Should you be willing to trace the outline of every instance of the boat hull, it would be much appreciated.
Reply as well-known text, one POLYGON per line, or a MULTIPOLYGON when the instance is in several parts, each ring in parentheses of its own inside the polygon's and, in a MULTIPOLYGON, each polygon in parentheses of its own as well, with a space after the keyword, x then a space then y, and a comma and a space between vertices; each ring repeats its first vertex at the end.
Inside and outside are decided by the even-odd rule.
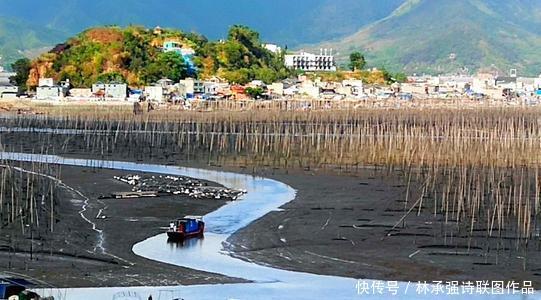
POLYGON ((169 240, 179 241, 184 240, 189 238, 202 237, 203 235, 203 229, 202 229, 195 232, 187 233, 182 232, 168 231, 167 234, 169 240))

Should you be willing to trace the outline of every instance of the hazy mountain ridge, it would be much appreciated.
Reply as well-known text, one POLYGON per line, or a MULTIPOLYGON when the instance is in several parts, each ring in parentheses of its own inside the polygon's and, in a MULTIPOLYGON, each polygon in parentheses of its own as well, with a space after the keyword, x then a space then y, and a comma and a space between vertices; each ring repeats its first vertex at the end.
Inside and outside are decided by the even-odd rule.
MULTIPOLYGON (((272 0, 202 0, 189 2, 174 0, 125 0, 121 1, 51 0, 39 2, 31 0, 22 0, 18 1, 0 0, 0 19, 8 18, 23 23, 32 23, 35 27, 30 30, 42 30, 46 29, 62 33, 62 37, 46 40, 49 44, 55 44, 89 27, 108 25, 121 25, 139 24, 149 27, 157 26, 178 28, 185 31, 195 31, 213 39, 224 38, 230 25, 240 24, 247 25, 262 33, 263 40, 293 47, 302 43, 313 43, 345 36, 354 33, 361 27, 383 17, 395 9, 404 0, 387 0, 376 3, 370 0, 272 0)), ((10 29, 17 33, 23 33, 17 28, 10 29)), ((3 43, 5 47, 10 47, 8 40, 3 43)))
MULTIPOLYGON (((224 38, 230 26, 236 24, 247 25, 260 32, 264 40, 292 48, 302 43, 315 43, 325 40, 340 38, 356 32, 360 27, 386 16, 400 5, 403 0, 388 0, 376 2, 369 0, 248 0, 201 0, 188 2, 175 0, 125 0, 121 1, 51 0, 45 1, 21 0, 16 2, 8 0, 0 0, 0 20, 10 19, 22 23, 33 24, 25 27, 9 26, 9 30, 15 35, 23 36, 31 32, 51 31, 55 33, 54 38, 44 34, 37 46, 53 45, 89 27, 108 25, 122 25, 138 24, 150 27, 157 26, 178 28, 184 31, 195 31, 213 39, 224 38)), ((10 61, 22 50, 19 43, 14 43, 12 37, 0 40, 0 50, 10 61)))
POLYGON ((54 30, 47 29, 36 25, 9 18, 0 18, 0 57, 2 57, 2 61, 8 62, 13 61, 17 58, 23 55, 29 55, 30 50, 35 49, 39 49, 52 45, 51 41, 59 40, 63 38, 63 34, 54 30))
POLYGON ((339 41, 323 43, 323 47, 335 47, 344 55, 357 49, 366 52, 371 65, 409 72, 426 72, 435 73, 459 71, 465 67, 471 71, 486 67, 495 67, 503 71, 516 67, 522 74, 535 75, 541 73, 541 58, 538 54, 538 50, 541 45, 541 19, 537 17, 541 11, 536 1, 526 0, 494 0, 490 1, 472 0, 411 0, 406 2, 386 18, 364 27, 358 32, 339 41))
POLYGON ((493 65, 502 70, 514 67, 525 73, 535 74, 541 71, 541 59, 537 53, 541 43, 541 9, 537 0, 319 0, 203 0, 190 2, 174 0, 129 0, 119 1, 51 0, 44 2, 25 0, 18 1, 0 0, 0 41, 0 55, 12 58, 20 54, 19 50, 55 44, 89 27, 115 24, 120 25, 139 24, 152 27, 157 25, 198 32, 212 39, 223 38, 231 24, 245 24, 260 32, 263 40, 294 48, 309 48, 317 50, 321 47, 335 48, 343 60, 351 51, 360 50, 366 53, 370 65, 411 72, 453 72, 465 67, 472 70, 493 65), (18 39, 29 35, 29 42, 18 39), (11 32, 5 35, 6 27, 11 32))

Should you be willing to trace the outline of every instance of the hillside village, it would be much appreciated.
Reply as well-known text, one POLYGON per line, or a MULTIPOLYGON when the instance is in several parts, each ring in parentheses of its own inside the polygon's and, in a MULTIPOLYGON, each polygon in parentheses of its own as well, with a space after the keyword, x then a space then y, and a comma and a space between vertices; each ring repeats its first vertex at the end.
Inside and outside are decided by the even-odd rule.
POLYGON ((541 96, 541 77, 521 77, 515 69, 506 74, 496 71, 479 73, 475 75, 447 75, 443 76, 413 75, 398 81, 384 70, 372 69, 359 71, 339 70, 332 49, 320 49, 318 53, 285 51, 278 45, 260 42, 258 34, 245 27, 232 27, 227 41, 209 42, 203 37, 157 27, 152 30, 143 29, 139 27, 91 29, 46 53, 31 62, 26 81, 27 91, 13 84, 13 76, 18 75, 0 70, 0 99, 30 99, 40 101, 83 101, 136 102, 147 101, 159 104, 180 104, 186 108, 192 107, 191 101, 248 100, 276 100, 299 99, 326 100, 395 100, 409 101, 427 99, 446 99, 501 100, 537 104, 541 96), (163 64, 159 65, 160 59, 169 59, 163 64))

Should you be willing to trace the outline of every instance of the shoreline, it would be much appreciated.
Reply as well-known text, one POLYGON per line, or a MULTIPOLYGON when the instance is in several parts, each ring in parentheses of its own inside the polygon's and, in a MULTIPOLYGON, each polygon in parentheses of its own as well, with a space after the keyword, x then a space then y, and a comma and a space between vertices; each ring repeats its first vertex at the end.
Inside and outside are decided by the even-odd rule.
MULTIPOLYGON (((90 199, 85 214, 86 218, 96 223, 98 229, 103 230, 105 254, 94 248, 98 241, 98 235, 86 221, 77 213, 83 204, 83 199, 76 199, 77 195, 68 191, 62 191, 62 208, 67 210, 57 213, 60 220, 56 225, 59 237, 54 241, 36 239, 34 243, 33 260, 29 259, 30 249, 21 249, 17 252, 0 253, 0 273, 24 275, 46 286, 65 288, 131 286, 147 285, 151 286, 238 283, 247 281, 214 274, 183 268, 145 259, 134 254, 131 249, 133 245, 149 237, 163 232, 170 221, 182 215, 195 214, 205 214, 223 205, 226 201, 216 200, 198 200, 183 196, 168 196, 156 198, 126 199, 97 199, 102 195, 114 192, 124 192, 131 191, 131 186, 113 179, 113 176, 132 174, 153 174, 153 173, 134 172, 86 167, 61 166, 61 180, 90 199), (97 220, 98 214, 107 218, 97 220), (62 247, 62 238, 66 242, 62 247)), ((163 247, 175 246, 171 244, 163 247)))

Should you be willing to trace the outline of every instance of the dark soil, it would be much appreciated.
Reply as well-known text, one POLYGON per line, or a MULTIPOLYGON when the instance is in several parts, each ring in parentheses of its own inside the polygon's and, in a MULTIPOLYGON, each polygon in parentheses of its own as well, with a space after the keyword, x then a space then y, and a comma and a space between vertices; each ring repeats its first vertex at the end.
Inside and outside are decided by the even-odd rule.
MULTIPOLYGON (((360 172, 354 175, 342 176, 305 172, 261 171, 259 175, 272 178, 288 184, 298 191, 296 199, 283 207, 282 211, 271 213, 233 235, 230 241, 237 257, 272 265, 284 269, 320 274, 384 280, 417 281, 475 281, 484 280, 532 282, 535 287, 541 287, 541 278, 538 274, 541 267, 541 253, 532 246, 529 251, 516 250, 516 242, 512 239, 487 238, 486 232, 475 233, 473 238, 456 235, 456 225, 448 225, 448 237, 442 238, 443 227, 440 215, 435 215, 425 207, 418 216, 416 210, 403 222, 399 222, 404 215, 405 188, 400 182, 397 175, 387 176, 368 171, 360 172), (500 243, 500 251, 486 250, 488 244, 500 243)), ((418 194, 410 198, 417 200, 418 194)))

